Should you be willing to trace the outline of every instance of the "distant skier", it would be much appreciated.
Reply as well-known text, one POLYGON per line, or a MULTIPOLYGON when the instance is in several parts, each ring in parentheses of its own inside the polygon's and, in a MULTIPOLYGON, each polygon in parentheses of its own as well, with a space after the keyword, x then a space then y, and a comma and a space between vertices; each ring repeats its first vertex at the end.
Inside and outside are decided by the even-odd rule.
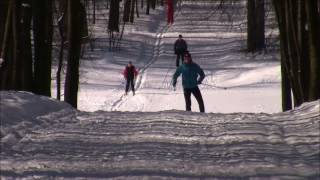
POLYGON ((176 55, 176 67, 179 67, 179 61, 181 57, 181 61, 183 64, 184 60, 184 55, 188 48, 187 45, 186 41, 183 39, 181 33, 176 41, 175 40, 174 47, 174 51, 176 55))
POLYGON ((191 54, 187 51, 184 56, 185 57, 184 62, 184 64, 183 64, 177 68, 173 76, 173 86, 175 89, 176 85, 177 79, 182 73, 182 83, 184 94, 185 101, 186 105, 186 111, 191 111, 191 94, 193 94, 197 101, 199 105, 200 112, 205 112, 204 104, 202 96, 200 91, 198 87, 198 85, 202 83, 202 82, 205 77, 205 75, 203 71, 198 64, 194 63, 192 60, 191 54))
POLYGON ((125 68, 123 73, 124 77, 126 80, 125 95, 127 95, 129 89, 129 85, 131 85, 131 89, 133 93, 133 95, 135 95, 134 82, 134 81, 138 74, 138 72, 135 67, 132 63, 133 62, 129 61, 127 66, 125 68))
POLYGON ((167 0, 167 23, 169 24, 173 24, 173 19, 174 21, 173 15, 174 13, 173 0, 167 0))

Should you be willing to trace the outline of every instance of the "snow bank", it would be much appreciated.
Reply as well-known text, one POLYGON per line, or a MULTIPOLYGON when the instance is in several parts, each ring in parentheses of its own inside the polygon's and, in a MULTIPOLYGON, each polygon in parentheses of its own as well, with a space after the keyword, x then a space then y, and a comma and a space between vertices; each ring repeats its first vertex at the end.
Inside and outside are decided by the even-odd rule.
POLYGON ((244 178, 286 179, 314 179, 320 175, 319 168, 320 141, 319 118, 319 101, 307 103, 294 110, 282 113, 272 114, 234 113, 230 114, 198 113, 174 110, 158 112, 121 112, 109 111, 83 112, 74 110, 68 105, 43 96, 39 96, 24 92, 9 92, 3 91, 1 95, 1 150, 0 159, 1 173, 0 178, 7 179, 33 179, 37 177, 44 179, 96 179, 100 178, 129 179, 215 179, 229 178, 234 179, 244 178))
POLYGON ((69 104, 62 102, 43 96, 35 95, 29 92, 4 91, 0 91, 0 96, 1 102, 0 102, 1 138, 1 142, 10 144, 14 143, 32 129, 43 127, 47 125, 55 123, 55 119, 49 119, 45 120, 42 116, 49 114, 53 114, 56 112, 66 112, 64 113, 75 111, 69 104))

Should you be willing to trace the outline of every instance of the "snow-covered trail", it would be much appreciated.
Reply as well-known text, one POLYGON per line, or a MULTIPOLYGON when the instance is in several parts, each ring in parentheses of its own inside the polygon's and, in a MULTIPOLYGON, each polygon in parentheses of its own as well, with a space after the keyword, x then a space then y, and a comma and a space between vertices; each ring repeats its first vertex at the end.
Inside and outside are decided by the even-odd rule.
MULTIPOLYGON (((157 34, 156 34, 155 38, 155 43, 153 49, 153 54, 150 59, 143 67, 139 69, 139 75, 136 80, 135 83, 135 89, 136 91, 140 90, 142 85, 145 84, 145 79, 147 75, 147 73, 151 67, 158 59, 161 53, 161 46, 163 35, 164 33, 168 31, 169 26, 167 25, 163 25, 163 26, 157 34)), ((128 98, 127 96, 123 95, 122 94, 119 100, 114 102, 111 106, 111 109, 112 111, 119 110, 119 109, 125 102, 128 98)), ((140 111, 143 111, 143 109, 139 108, 134 110, 140 111)))
POLYGON ((0 179, 108 179, 194 179, 317 179, 320 175, 319 167, 320 163, 319 101, 307 103, 293 111, 275 114, 235 113, 231 114, 197 113, 178 111, 146 112, 109 112, 98 111, 93 113, 76 111, 65 103, 23 92, 0 92, 1 145, 0 162, 1 171, 0 179))
MULTIPOLYGON (((126 97, 122 97, 111 110, 128 111, 155 111, 175 109, 185 110, 184 100, 182 92, 181 83, 178 82, 177 92, 172 90, 171 83, 171 79, 175 69, 175 56, 173 53, 173 46, 174 42, 177 38, 178 34, 182 34, 187 41, 189 46, 189 50, 193 56, 193 60, 197 63, 204 69, 207 76, 203 85, 200 86, 204 99, 207 112, 220 112, 224 113, 233 112, 265 112, 272 113, 280 111, 280 92, 279 83, 280 75, 279 64, 274 55, 265 55, 256 57, 244 54, 241 50, 245 48, 245 32, 239 26, 233 25, 237 23, 241 24, 245 15, 240 13, 233 22, 226 21, 228 14, 222 15, 222 12, 216 9, 216 4, 209 4, 204 6, 203 3, 184 2, 176 16, 174 24, 168 28, 164 28, 157 36, 157 42, 154 49, 153 58, 141 75, 137 84, 138 89, 135 96, 130 95, 126 97)), ((198 111, 197 104, 193 98, 193 110, 198 111)), ((241 8, 245 8, 244 4, 240 2, 238 10, 241 12, 241 8)))

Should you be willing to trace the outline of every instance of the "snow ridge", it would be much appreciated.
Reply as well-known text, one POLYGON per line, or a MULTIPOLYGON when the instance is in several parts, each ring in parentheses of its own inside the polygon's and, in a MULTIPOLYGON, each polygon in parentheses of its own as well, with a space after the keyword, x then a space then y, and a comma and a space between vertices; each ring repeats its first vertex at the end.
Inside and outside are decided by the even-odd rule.
MULTIPOLYGON (((103 178, 122 179, 141 179, 145 178, 154 179, 220 179, 257 178, 280 179, 284 178, 295 179, 315 179, 320 176, 319 168, 320 144, 320 125, 319 100, 311 103, 306 103, 295 110, 276 114, 233 113, 233 114, 196 113, 173 110, 169 111, 142 113, 144 112, 110 112, 98 111, 93 113, 77 111, 68 108, 36 116, 27 116, 23 119, 13 119, 3 113, 9 110, 10 105, 1 103, 1 129, 18 127, 9 125, 9 121, 22 122, 27 121, 31 124, 25 129, 30 129, 13 143, 5 143, 5 130, 1 136, 1 178, 28 179, 40 178, 45 179, 55 178, 66 179, 99 179, 103 178)), ((14 107, 18 107, 29 99, 37 99, 38 96, 29 95, 26 99, 23 95, 25 93, 16 94, 12 92, 5 95, 1 92, 1 102, 6 102, 13 98, 21 100, 16 102, 14 107)), ((30 104, 37 110, 39 106, 48 107, 60 106, 62 104, 42 97, 38 103, 30 104)), ((32 114, 32 108, 27 111, 16 111, 17 117, 21 117, 20 113, 32 114)))

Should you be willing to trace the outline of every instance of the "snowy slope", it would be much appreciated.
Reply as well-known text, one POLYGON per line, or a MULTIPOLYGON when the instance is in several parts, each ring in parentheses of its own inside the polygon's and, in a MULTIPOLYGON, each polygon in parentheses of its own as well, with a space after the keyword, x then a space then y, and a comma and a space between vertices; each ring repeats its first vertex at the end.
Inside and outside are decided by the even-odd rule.
MULTIPOLYGON (((279 65, 276 54, 246 54, 242 52, 245 42, 242 24, 244 3, 237 1, 238 6, 225 10, 230 12, 237 11, 234 15, 227 13, 222 14, 213 6, 200 1, 190 1, 182 4, 173 26, 166 26, 163 8, 152 11, 151 16, 141 16, 134 25, 130 25, 126 30, 121 50, 113 52, 107 51, 106 36, 100 26, 95 28, 102 33, 96 35, 96 49, 86 53, 81 63, 79 102, 80 111, 74 109, 65 103, 26 92, 0 91, 1 149, 0 157, 1 179, 159 179, 318 179, 320 175, 320 110, 319 101, 307 103, 292 111, 280 113, 279 65), (200 86, 205 100, 207 114, 184 111, 184 102, 180 84, 175 92, 170 85, 171 77, 175 68, 172 47, 173 42, 180 32, 188 42, 194 61, 203 67, 207 75, 204 84, 200 86), (121 72, 130 59, 141 71, 136 83, 137 95, 123 96, 124 84, 121 72), (228 22, 230 15, 239 17, 235 22, 228 22), (255 114, 251 112, 264 112, 255 114)), ((197 111, 196 103, 193 103, 193 110, 197 111)))
MULTIPOLYGON (((189 45, 189 49, 193 56, 193 60, 203 68, 207 76, 201 88, 207 112, 218 112, 222 113, 239 112, 258 112, 273 113, 281 111, 280 96, 280 66, 276 53, 262 54, 244 54, 245 42, 245 30, 243 26, 245 19, 245 4, 241 2, 233 3, 233 6, 226 4, 224 9, 217 9, 218 4, 189 1, 178 6, 175 16, 175 23, 170 26, 166 26, 164 10, 160 7, 149 16, 142 14, 133 25, 128 26, 125 32, 124 39, 120 51, 108 51, 107 40, 99 43, 99 39, 107 39, 106 34, 97 34, 99 38, 96 43, 98 48, 93 52, 89 50, 81 62, 81 67, 79 99, 79 109, 86 111, 106 110, 111 111, 135 111, 152 112, 175 109, 180 110, 185 110, 184 100, 180 81, 176 92, 172 90, 171 79, 175 69, 175 56, 173 52, 173 44, 179 34, 183 34, 189 45), (136 84, 137 91, 135 96, 123 96, 125 83, 121 73, 128 61, 132 61, 140 71, 136 84), (238 13, 232 13, 235 9, 238 13), (231 19, 235 21, 227 21, 231 19)), ((197 104, 193 98, 192 110, 198 111, 197 104)))
POLYGON ((317 179, 320 175, 320 132, 319 128, 320 124, 319 101, 304 104, 296 110, 277 114, 261 114, 244 113, 222 114, 204 114, 179 111, 145 112, 108 112, 98 111, 93 113, 76 111, 66 104, 50 99, 33 95, 25 92, 11 92, 1 91, 0 115, 1 125, 1 152, 0 157, 1 179, 138 179, 237 179, 241 178, 250 179, 317 179))

